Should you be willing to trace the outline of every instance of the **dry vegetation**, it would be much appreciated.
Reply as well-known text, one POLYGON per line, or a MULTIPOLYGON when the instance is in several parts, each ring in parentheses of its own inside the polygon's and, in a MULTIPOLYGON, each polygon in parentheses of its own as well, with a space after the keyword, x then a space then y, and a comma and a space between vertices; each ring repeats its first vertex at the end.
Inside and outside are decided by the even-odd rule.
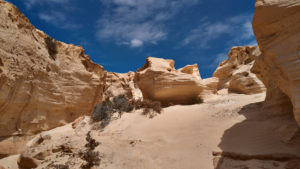
POLYGON ((54 60, 56 60, 56 54, 58 53, 57 48, 56 40, 48 36, 44 39, 44 40, 46 44, 47 49, 50 57, 54 60))
POLYGON ((123 112, 130 112, 133 110, 143 109, 142 115, 149 115, 150 118, 153 118, 157 113, 160 114, 162 110, 161 103, 157 101, 153 101, 145 99, 146 100, 130 100, 124 95, 120 95, 115 97, 111 100, 107 100, 96 106, 92 113, 92 117, 93 121, 97 122, 101 121, 102 127, 104 127, 109 123, 113 113, 119 113, 119 116, 121 116, 123 112))
POLYGON ((91 137, 90 132, 88 132, 86 136, 87 145, 86 143, 85 147, 88 148, 84 151, 79 152, 80 158, 86 161, 87 162, 80 167, 83 169, 89 169, 93 167, 94 166, 99 166, 101 161, 100 158, 99 153, 98 151, 94 151, 95 147, 96 147, 100 144, 96 140, 91 137))

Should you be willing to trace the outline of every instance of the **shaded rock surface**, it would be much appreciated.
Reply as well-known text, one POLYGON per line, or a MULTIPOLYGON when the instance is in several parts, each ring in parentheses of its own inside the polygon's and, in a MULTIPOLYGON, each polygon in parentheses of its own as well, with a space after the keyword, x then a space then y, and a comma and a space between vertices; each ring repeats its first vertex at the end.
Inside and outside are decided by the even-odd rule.
POLYGON ((174 60, 167 60, 159 58, 148 57, 145 64, 142 68, 138 69, 136 73, 136 82, 138 86, 142 92, 143 98, 153 100, 160 101, 163 105, 178 104, 189 104, 196 103, 198 98, 204 90, 213 90, 202 84, 202 82, 197 65, 188 65, 180 69, 176 70, 174 67, 174 60))
POLYGON ((74 120, 78 117, 91 112, 94 107, 94 105, 101 102, 105 73, 104 68, 92 62, 81 47, 54 41, 57 47, 57 55, 49 55, 45 41, 48 36, 42 32, 34 28, 25 16, 13 5, 4 1, 0 0, 0 137, 5 136, 31 134, 63 125, 74 120))
POLYGON ((257 78, 255 74, 250 72, 255 60, 260 54, 259 48, 255 46, 244 46, 240 47, 233 47, 228 55, 228 59, 220 63, 218 67, 212 76, 219 79, 218 90, 224 89, 228 89, 228 91, 233 93, 250 94, 260 93, 265 91, 265 88, 262 82, 257 78))
POLYGON ((272 111, 280 113, 289 113, 294 112, 294 117, 300 126, 300 30, 300 0, 289 0, 285 1, 275 0, 257 0, 255 6, 255 11, 252 25, 255 34, 257 38, 258 44, 262 54, 256 61, 252 70, 264 83, 267 89, 267 94, 265 104, 265 106, 269 107, 272 111))
POLYGON ((28 169, 37 168, 39 164, 39 162, 35 159, 22 154, 23 155, 20 155, 18 160, 17 162, 20 169, 28 169))

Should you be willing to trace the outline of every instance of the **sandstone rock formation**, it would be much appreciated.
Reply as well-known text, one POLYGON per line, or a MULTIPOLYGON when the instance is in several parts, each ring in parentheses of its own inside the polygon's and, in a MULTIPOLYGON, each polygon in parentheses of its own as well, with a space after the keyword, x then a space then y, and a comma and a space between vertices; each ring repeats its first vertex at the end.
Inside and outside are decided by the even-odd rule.
POLYGON ((257 78, 255 74, 250 72, 255 60, 260 54, 259 48, 255 46, 244 46, 242 47, 233 47, 228 55, 228 60, 221 62, 218 67, 214 73, 213 77, 219 78, 218 89, 219 90, 226 88, 229 92, 245 94, 253 94, 263 92, 266 90, 262 82, 257 78))
POLYGON ((70 45, 56 41, 52 41, 57 47, 57 55, 50 55, 45 40, 48 36, 42 32, 34 28, 23 14, 13 5, 4 1, 0 0, 0 137, 5 136, 31 134, 50 129, 70 122, 80 116, 91 112, 95 104, 100 103, 104 84, 105 72, 102 67, 92 62, 88 56, 84 54, 84 50, 78 46, 70 45))
POLYGON ((121 95, 126 95, 128 98, 137 100, 142 98, 143 97, 141 92, 139 88, 137 86, 135 82, 135 74, 134 72, 122 73, 124 74, 120 73, 107 72, 106 79, 105 88, 104 86, 103 100, 110 99, 116 96, 121 95))
MULTIPOLYGON (((167 60, 159 58, 148 57, 145 64, 142 68, 138 69, 136 73, 136 81, 138 86, 141 90, 144 98, 147 99, 159 101, 164 105, 177 104, 189 104, 196 103, 199 98, 204 90, 213 90, 203 84, 201 79, 197 65, 188 65, 183 68, 176 70, 173 65, 175 64, 173 60, 167 60)), ((212 81, 207 84, 213 83, 212 81)), ((210 87, 214 87, 211 84, 210 87)))
POLYGON ((37 168, 39 164, 39 162, 37 160, 30 157, 26 156, 22 154, 21 154, 17 162, 19 167, 19 168, 24 169, 28 169, 37 168))
POLYGON ((255 12, 253 20, 253 26, 254 32, 257 38, 258 44, 262 54, 257 60, 253 68, 252 69, 264 83, 267 89, 266 104, 268 107, 273 106, 273 108, 279 112, 292 112, 288 109, 293 106, 294 117, 300 126, 300 0, 288 0, 284 1, 276 0, 257 0, 255 6, 255 12))
POLYGON ((217 89, 219 83, 219 79, 215 77, 211 77, 211 78, 202 79, 201 83, 205 86, 205 90, 203 90, 200 94, 201 97, 205 99, 208 98, 212 97, 215 93, 216 95, 218 91, 217 92, 218 87, 217 89))

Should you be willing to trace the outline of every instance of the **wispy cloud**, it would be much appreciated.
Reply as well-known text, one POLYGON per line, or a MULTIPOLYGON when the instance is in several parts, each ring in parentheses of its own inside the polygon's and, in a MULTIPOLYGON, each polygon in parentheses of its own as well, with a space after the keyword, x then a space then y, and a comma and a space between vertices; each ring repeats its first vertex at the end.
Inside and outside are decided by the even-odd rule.
POLYGON ((184 45, 191 44, 195 44, 200 45, 201 48, 209 48, 212 42, 219 39, 220 38, 226 37, 231 40, 230 41, 231 45, 235 43, 243 44, 245 45, 255 40, 255 37, 252 30, 251 22, 252 16, 250 15, 240 15, 233 17, 226 20, 222 21, 211 22, 206 19, 201 21, 198 27, 190 31, 190 32, 186 37, 183 42, 184 45))
POLYGON ((199 0, 103 0, 101 3, 107 7, 107 12, 100 18, 99 23, 99 29, 97 35, 101 40, 105 39, 114 41, 118 44, 123 44, 128 45, 132 47, 140 47, 146 44, 155 44, 159 41, 166 39, 168 35, 168 31, 165 26, 165 22, 172 18, 184 7, 198 3, 199 0))
POLYGON ((71 0, 24 0, 23 2, 28 11, 33 9, 37 10, 37 16, 42 20, 55 26, 59 28, 66 29, 77 29, 82 27, 82 25, 80 24, 75 23, 72 19, 68 18, 68 12, 74 10, 73 4, 71 4, 71 0))
POLYGON ((66 16, 66 14, 58 11, 50 11, 46 13, 44 12, 43 12, 39 14, 39 18, 44 21, 54 25, 57 27, 65 29, 77 29, 82 27, 82 25, 80 24, 71 23, 66 16))
POLYGON ((49 4, 47 5, 55 3, 57 4, 60 4, 69 2, 69 0, 23 0, 24 3, 27 9, 31 9, 33 6, 38 5, 49 4))

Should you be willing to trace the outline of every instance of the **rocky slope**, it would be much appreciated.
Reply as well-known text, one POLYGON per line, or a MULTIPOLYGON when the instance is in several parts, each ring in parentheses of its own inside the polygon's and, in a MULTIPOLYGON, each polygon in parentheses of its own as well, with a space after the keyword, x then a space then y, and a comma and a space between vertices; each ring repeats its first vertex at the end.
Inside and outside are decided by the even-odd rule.
POLYGON ((252 71, 255 72, 265 85, 267 89, 266 106, 279 113, 291 113, 293 107, 294 117, 300 126, 300 30, 300 0, 288 0, 284 1, 276 0, 257 0, 255 6, 255 11, 253 21, 253 28, 262 54, 256 61, 252 71))
POLYGON ((262 82, 257 78, 255 74, 250 71, 253 65, 256 58, 261 54, 258 47, 254 46, 243 46, 239 47, 233 47, 228 55, 228 59, 220 63, 218 67, 212 76, 219 79, 218 90, 224 89, 228 89, 228 92, 246 94, 252 94, 264 92, 265 88, 262 82))
POLYGON ((202 82, 197 65, 188 65, 180 69, 176 70, 174 67, 174 60, 168 60, 157 58, 152 57, 148 57, 145 64, 142 68, 138 69, 136 73, 136 82, 138 86, 141 90, 144 98, 147 99, 159 101, 164 105, 181 104, 191 104, 196 103, 201 95, 206 90, 212 91, 211 94, 217 89, 213 89, 215 82, 214 80, 207 81, 206 85, 202 82))
POLYGON ((66 124, 83 115, 90 113, 96 103, 101 103, 105 74, 104 68, 92 62, 81 47, 67 44, 53 40, 52 42, 58 47, 56 56, 48 52, 48 48, 45 40, 48 36, 42 32, 34 28, 23 14, 13 5, 2 0, 0 0, 0 136, 23 135, 32 134, 66 124))

